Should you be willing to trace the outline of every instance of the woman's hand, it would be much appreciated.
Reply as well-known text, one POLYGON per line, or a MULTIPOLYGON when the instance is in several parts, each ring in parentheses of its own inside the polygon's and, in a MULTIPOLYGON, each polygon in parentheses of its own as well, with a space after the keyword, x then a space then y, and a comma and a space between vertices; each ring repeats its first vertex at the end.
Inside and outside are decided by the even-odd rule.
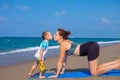
POLYGON ((59 76, 56 75, 54 75, 49 77, 47 78, 57 78, 59 76))

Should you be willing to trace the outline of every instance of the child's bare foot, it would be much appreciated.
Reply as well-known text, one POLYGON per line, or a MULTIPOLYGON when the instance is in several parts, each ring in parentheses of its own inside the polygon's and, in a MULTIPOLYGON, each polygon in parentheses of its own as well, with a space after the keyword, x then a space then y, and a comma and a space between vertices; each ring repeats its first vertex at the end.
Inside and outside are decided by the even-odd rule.
POLYGON ((45 78, 45 76, 39 76, 39 78, 45 78))
POLYGON ((28 74, 31 78, 32 74, 32 73, 28 73, 28 74))

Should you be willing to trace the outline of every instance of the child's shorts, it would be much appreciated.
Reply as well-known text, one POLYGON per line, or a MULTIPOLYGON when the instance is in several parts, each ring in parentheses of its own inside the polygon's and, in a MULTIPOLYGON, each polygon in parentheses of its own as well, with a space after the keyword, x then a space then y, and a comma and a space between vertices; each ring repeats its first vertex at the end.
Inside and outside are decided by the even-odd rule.
MULTIPOLYGON (((39 62, 39 59, 35 57, 35 61, 38 62, 39 62)), ((46 59, 47 58, 42 59, 45 61, 46 59)))

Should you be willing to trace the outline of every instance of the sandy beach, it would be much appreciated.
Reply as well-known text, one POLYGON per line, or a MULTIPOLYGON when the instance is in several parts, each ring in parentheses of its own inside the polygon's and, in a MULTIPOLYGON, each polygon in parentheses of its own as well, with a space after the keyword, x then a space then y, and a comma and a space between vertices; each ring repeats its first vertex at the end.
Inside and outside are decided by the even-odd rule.
MULTIPOLYGON (((33 61, 29 62, 27 62, 20 64, 12 66, 2 67, 0 67, 0 80, 28 80, 29 78, 29 76, 27 75, 29 71, 30 70, 32 65, 33 65, 33 61)), ((100 49, 100 51, 99 64, 110 61, 120 58, 120 44, 114 44, 116 45, 107 46, 100 49)), ((67 62, 66 70, 71 70, 84 69, 88 69, 88 65, 87 58, 85 57, 79 57, 73 56, 69 56, 67 62)), ((94 76, 87 78, 68 79, 62 79, 65 80, 120 80, 120 76, 116 77, 92 77, 94 76)), ((58 57, 54 57, 56 58, 51 58, 46 60, 46 67, 47 71, 53 71, 55 70, 57 65, 57 61, 58 57)), ((33 74, 37 73, 39 69, 36 69, 36 70, 33 74)), ((37 80, 39 79, 34 79, 37 80)), ((53 80, 52 78, 51 80, 53 80)), ((58 78, 57 80, 59 80, 58 78)))

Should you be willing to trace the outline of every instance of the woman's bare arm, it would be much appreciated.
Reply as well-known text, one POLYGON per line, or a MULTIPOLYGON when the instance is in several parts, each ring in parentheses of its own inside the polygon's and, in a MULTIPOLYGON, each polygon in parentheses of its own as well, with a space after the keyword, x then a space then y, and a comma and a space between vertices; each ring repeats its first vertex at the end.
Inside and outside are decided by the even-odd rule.
POLYGON ((66 47, 65 49, 65 44, 63 42, 60 46, 60 53, 58 62, 57 69, 57 75, 56 73, 57 77, 59 75, 63 65, 65 55, 66 47))
POLYGON ((60 73, 60 74, 64 74, 65 70, 65 68, 67 60, 67 55, 65 55, 63 63, 61 72, 60 73))
POLYGON ((58 62, 56 75, 51 76, 48 78, 57 78, 60 73, 61 70, 63 65, 65 54, 66 49, 66 45, 63 43, 61 43, 60 48, 60 52, 58 62))

